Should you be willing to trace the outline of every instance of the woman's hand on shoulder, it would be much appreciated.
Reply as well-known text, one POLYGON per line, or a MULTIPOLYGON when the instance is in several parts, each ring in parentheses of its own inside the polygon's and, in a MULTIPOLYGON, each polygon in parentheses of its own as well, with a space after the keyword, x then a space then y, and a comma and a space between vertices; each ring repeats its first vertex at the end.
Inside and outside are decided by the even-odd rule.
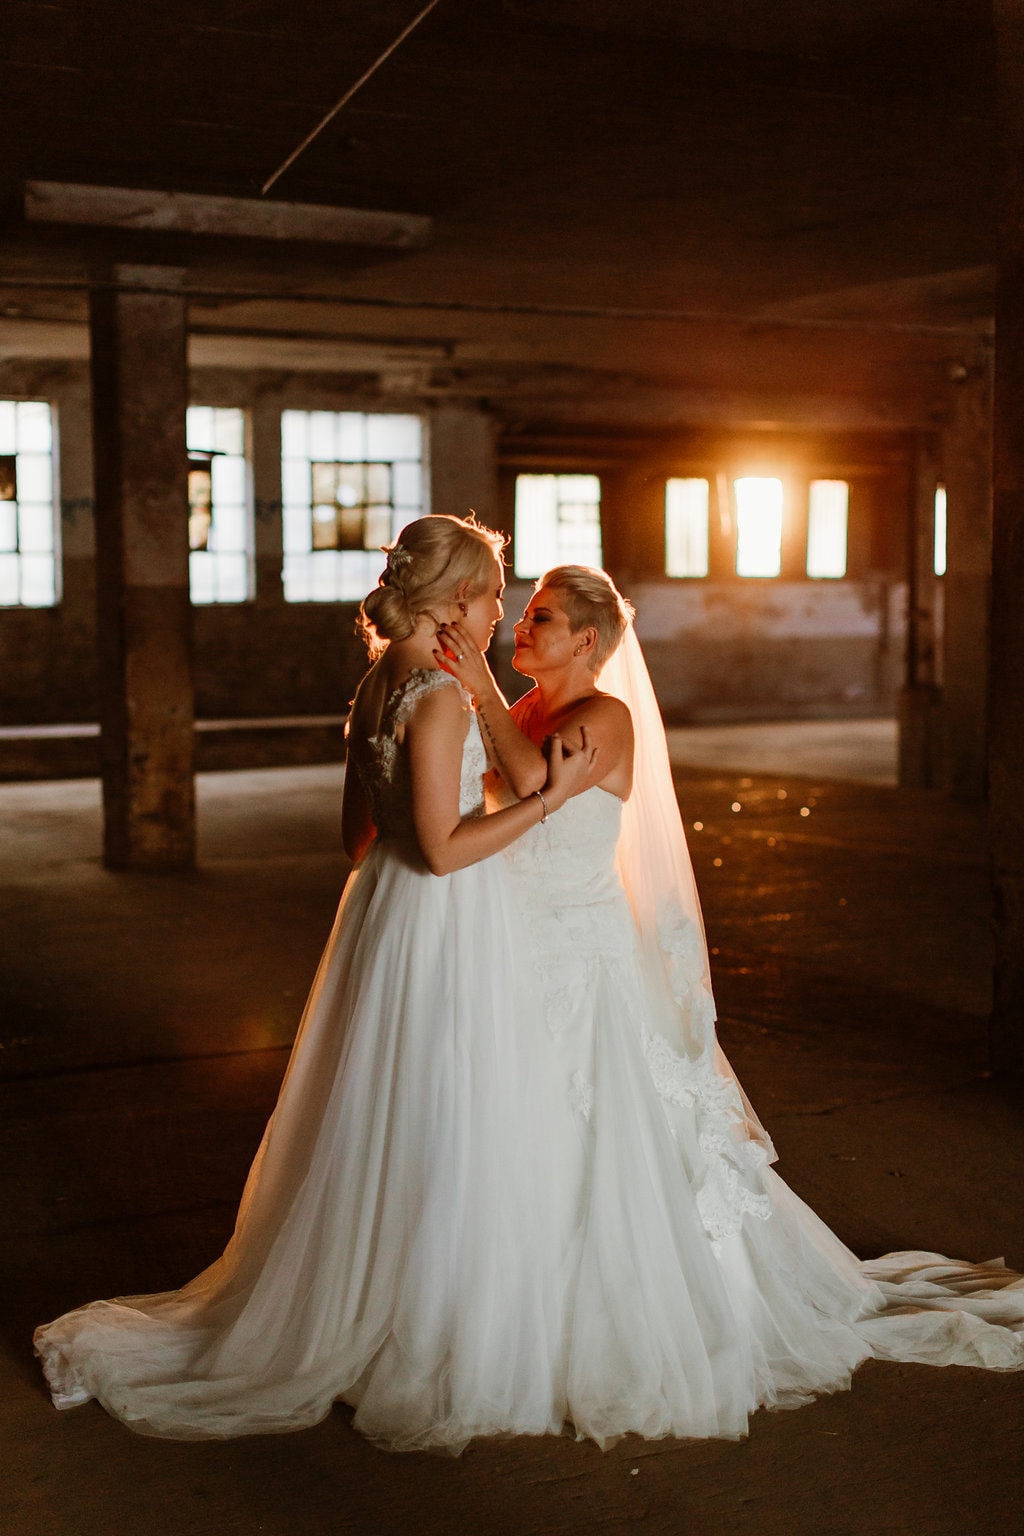
POLYGON ((587 739, 599 752, 587 781, 575 793, 597 784, 623 799, 627 798, 632 787, 634 736, 632 719, 628 707, 620 700, 610 695, 598 694, 584 702, 559 726, 564 751, 567 745, 577 749, 587 739))
POLYGON ((550 739, 547 779, 541 792, 549 812, 560 808, 571 798, 587 787, 589 782, 596 782, 593 775, 600 772, 598 765, 599 749, 591 739, 588 729, 585 725, 580 728, 581 743, 577 746, 565 743, 557 732, 550 739))

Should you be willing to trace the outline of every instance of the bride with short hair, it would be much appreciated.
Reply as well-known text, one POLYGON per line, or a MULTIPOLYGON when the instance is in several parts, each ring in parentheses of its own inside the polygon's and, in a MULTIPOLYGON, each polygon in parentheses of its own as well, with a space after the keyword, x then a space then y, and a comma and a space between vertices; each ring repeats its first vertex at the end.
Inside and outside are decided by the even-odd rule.
POLYGON ((447 663, 472 694, 496 772, 499 804, 531 791, 545 773, 544 743, 555 731, 566 745, 585 738, 600 749, 585 786, 554 818, 531 829, 504 850, 543 994, 554 1078, 578 1135, 569 1161, 552 1174, 562 1189, 565 1250, 571 1255, 566 1302, 566 1407, 573 1426, 603 1444, 628 1430, 646 1436, 740 1436, 758 1406, 791 1407, 846 1385, 865 1358, 1024 1369, 1024 1280, 997 1261, 975 1265, 924 1252, 904 1252, 861 1263, 769 1167, 776 1154, 716 1041, 707 948, 660 716, 627 604, 604 571, 570 564, 542 575, 515 632, 514 668, 535 683, 509 711, 482 655, 457 621, 439 632, 447 663))
POLYGON ((474 1435, 574 1431, 605 1445, 621 1434, 740 1437, 757 1406, 793 1406, 844 1385, 865 1357, 1024 1368, 1024 1281, 996 1262, 974 1266, 915 1251, 861 1263, 770 1168, 774 1152, 716 1042, 706 943, 656 702, 627 606, 604 571, 564 565, 542 577, 516 630, 515 666, 537 685, 509 711, 482 656, 501 609, 500 537, 460 520, 425 517, 402 532, 362 613, 376 658, 353 703, 344 812, 345 844, 358 860, 321 965, 276 1110, 247 1186, 235 1236, 221 1260, 180 1292, 91 1304, 39 1330, 38 1345, 59 1407, 95 1398, 138 1431, 188 1438, 299 1428, 324 1416, 336 1397, 356 1405, 355 1425, 389 1448, 461 1447, 474 1435))

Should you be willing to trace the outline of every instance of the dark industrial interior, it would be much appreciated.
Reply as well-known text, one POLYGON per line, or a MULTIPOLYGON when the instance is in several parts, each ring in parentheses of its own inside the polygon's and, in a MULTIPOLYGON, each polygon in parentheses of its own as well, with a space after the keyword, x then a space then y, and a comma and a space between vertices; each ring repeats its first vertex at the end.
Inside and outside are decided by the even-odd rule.
POLYGON ((1024 0, 747 0, 440 0, 264 194, 265 182, 418 14, 411 0, 128 6, 113 0, 3 0, 0 231, 0 1086, 5 1108, 4 1529, 18 1536, 457 1532, 518 1536, 589 1532, 867 1536, 1021 1531, 1024 1400, 1021 1377, 871 1363, 846 1395, 756 1420, 745 1443, 622 1442, 605 1454, 569 1439, 476 1444, 459 1460, 383 1456, 351 1432, 346 1411, 297 1436, 191 1447, 134 1439, 95 1406, 56 1416, 30 1353, 32 1325, 83 1300, 183 1282, 222 1248, 348 868, 339 837, 345 714, 366 659, 353 622, 386 540, 422 512, 475 513, 508 536, 509 590, 493 663, 511 693, 510 628, 547 563, 601 562, 632 601, 666 725, 713 954, 722 1040, 779 1147, 782 1173, 860 1256, 919 1246, 1020 1267, 1024 1035, 1024 0))

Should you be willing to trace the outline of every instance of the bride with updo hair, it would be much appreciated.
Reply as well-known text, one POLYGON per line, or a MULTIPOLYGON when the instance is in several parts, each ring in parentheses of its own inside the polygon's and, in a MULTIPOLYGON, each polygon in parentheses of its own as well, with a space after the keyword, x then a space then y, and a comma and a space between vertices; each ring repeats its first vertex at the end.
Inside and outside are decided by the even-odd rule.
POLYGON ((524 797, 488 814, 482 782, 488 763, 469 696, 436 657, 438 627, 456 621, 478 652, 487 646, 503 609, 502 537, 470 519, 428 515, 408 525, 388 552, 386 570, 361 607, 360 623, 374 659, 352 702, 342 820, 345 847, 355 862, 310 995, 277 1104, 247 1182, 233 1238, 221 1258, 180 1291, 87 1304, 36 1331, 36 1344, 58 1408, 93 1399, 141 1434, 193 1439, 293 1430, 319 1422, 339 1398, 354 1406, 356 1427, 392 1448, 461 1447, 474 1435, 559 1432, 566 1410, 559 1369, 562 1331, 559 1232, 546 1191, 558 1115, 549 1098, 541 1002, 522 973, 525 944, 501 851, 527 828, 555 814, 592 773, 596 752, 586 736, 571 750, 552 740, 549 769, 524 797))

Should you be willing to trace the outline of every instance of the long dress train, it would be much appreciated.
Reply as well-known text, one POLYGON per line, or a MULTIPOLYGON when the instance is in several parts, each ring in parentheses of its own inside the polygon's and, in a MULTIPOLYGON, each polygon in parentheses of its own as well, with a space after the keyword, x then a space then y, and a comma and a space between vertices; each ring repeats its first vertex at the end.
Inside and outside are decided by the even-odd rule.
MULTIPOLYGON (((750 1135, 748 1107, 731 1075, 713 1053, 691 1057, 659 1028, 657 1000, 647 982, 636 923, 616 867, 622 804, 594 786, 505 851, 545 1001, 545 1015, 562 1105, 577 1127, 572 1164, 559 1172, 572 1194, 566 1402, 575 1429, 603 1443, 628 1430, 647 1436, 739 1435, 758 1406, 792 1407, 844 1386, 865 1358, 1024 1369, 1024 1279, 997 1263, 972 1265, 917 1251, 861 1263, 769 1166, 773 1151, 762 1134, 750 1135)), ((681 968, 680 991, 693 987, 693 966, 681 968)))
MULTIPOLYGON (((88 1305, 41 1329, 36 1340, 59 1407, 94 1397, 138 1431, 188 1438, 297 1428, 323 1417, 336 1397, 357 1405, 356 1426, 390 1447, 461 1446, 473 1435, 558 1431, 565 1422, 604 1445, 619 1434, 740 1437, 758 1405, 793 1406, 844 1385, 867 1356, 1024 1369, 1024 1281, 998 1265, 971 1266, 916 1252, 861 1264, 770 1168, 771 1148, 712 1041, 694 918, 671 912, 666 946, 675 992, 663 995, 646 960, 638 918, 615 867, 623 806, 599 787, 586 791, 499 856, 445 878, 426 874, 414 849, 405 760, 395 732, 426 689, 457 685, 444 673, 416 673, 385 710, 370 787, 380 836, 346 889, 274 1117, 248 1183, 236 1235, 222 1259, 181 1292, 88 1305)), ((463 758, 463 814, 480 812, 485 760, 475 719, 469 714, 463 758)))

